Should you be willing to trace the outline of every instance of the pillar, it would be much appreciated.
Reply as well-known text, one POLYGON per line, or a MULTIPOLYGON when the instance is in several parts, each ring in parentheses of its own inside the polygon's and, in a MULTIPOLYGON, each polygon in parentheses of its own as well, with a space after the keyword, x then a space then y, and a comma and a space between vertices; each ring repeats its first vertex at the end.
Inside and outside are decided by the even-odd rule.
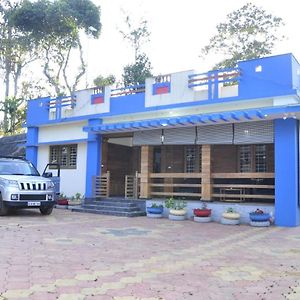
POLYGON ((279 226, 291 227, 299 225, 300 218, 299 199, 299 121, 295 119, 278 119, 274 121, 275 129, 275 224, 279 226))
POLYGON ((151 181, 150 177, 150 173, 152 173, 153 167, 153 147, 146 145, 145 146, 141 146, 141 168, 140 189, 140 198, 150 198, 151 196, 151 192, 150 181, 151 181))
POLYGON ((27 130, 27 134, 26 153, 26 159, 30 161, 35 167, 37 167, 38 151, 38 134, 39 128, 37 127, 28 127, 27 130))
MULTIPOLYGON (((86 198, 90 198, 94 195, 92 193, 93 187, 93 177, 96 176, 100 176, 101 174, 101 154, 102 138, 100 134, 96 134, 91 132, 88 132, 87 148, 86 167, 86 181, 85 196, 86 198)), ((89 126, 98 125, 102 124, 100 119, 99 119, 91 119, 87 122, 89 126)))
POLYGON ((202 159, 201 163, 202 169, 201 192, 202 196, 202 200, 208 201, 212 200, 212 191, 211 166, 211 162, 212 150, 211 145, 202 145, 202 159))

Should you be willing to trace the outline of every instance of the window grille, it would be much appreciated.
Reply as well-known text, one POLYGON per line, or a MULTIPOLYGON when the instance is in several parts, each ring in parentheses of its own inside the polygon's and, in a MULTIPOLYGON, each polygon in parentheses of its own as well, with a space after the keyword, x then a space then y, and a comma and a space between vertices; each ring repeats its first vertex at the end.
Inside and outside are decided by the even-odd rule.
POLYGON ((76 169, 77 163, 77 145, 57 145, 53 146, 50 146, 50 150, 49 161, 51 163, 58 163, 62 169, 76 169))
POLYGON ((255 150, 255 163, 256 172, 267 172, 267 149, 266 145, 256 145, 255 150))
POLYGON ((251 172, 251 146, 249 145, 242 145, 239 150, 240 166, 240 172, 251 172))

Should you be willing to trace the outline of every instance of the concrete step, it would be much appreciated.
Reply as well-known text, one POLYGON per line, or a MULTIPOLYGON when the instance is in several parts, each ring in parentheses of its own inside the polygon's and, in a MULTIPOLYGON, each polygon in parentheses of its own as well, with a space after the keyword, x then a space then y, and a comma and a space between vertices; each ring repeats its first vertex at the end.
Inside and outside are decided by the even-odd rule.
POLYGON ((98 201, 96 202, 91 202, 85 203, 82 205, 89 206, 109 206, 114 207, 112 206, 125 207, 135 207, 137 206, 136 203, 132 202, 128 202, 114 201, 98 201))
POLYGON ((129 217, 145 216, 146 214, 146 213, 139 210, 127 211, 119 211, 104 209, 87 208, 81 207, 75 207, 70 210, 76 212, 90 213, 106 215, 118 216, 129 217))
POLYGON ((99 204, 93 205, 95 204, 89 204, 87 205, 82 205, 82 208, 89 209, 104 210, 121 211, 127 212, 139 210, 139 208, 135 205, 128 206, 122 205, 124 206, 115 205, 99 204))

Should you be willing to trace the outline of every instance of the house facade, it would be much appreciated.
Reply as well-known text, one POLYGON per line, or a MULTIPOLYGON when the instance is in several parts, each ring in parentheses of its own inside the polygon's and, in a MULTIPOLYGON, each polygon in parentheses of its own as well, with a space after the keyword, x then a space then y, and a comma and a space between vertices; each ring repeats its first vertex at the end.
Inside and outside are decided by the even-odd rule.
POLYGON ((148 78, 144 85, 120 88, 100 87, 78 91, 71 97, 33 99, 28 102, 26 155, 41 171, 48 162, 58 162, 61 166, 61 192, 71 196, 78 192, 87 198, 100 197, 130 197, 144 199, 163 199, 167 197, 184 198, 195 203, 203 200, 218 204, 224 203, 241 207, 266 206, 275 211, 275 223, 280 226, 298 226, 300 221, 299 196, 299 171, 300 65, 291 53, 264 58, 239 62, 237 68, 198 73, 192 70, 148 78))

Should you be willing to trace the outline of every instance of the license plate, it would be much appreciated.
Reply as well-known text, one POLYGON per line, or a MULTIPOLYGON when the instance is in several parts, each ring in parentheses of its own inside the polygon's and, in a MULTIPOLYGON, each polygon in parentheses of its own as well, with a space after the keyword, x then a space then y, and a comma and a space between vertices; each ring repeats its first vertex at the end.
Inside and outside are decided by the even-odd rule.
POLYGON ((28 206, 39 206, 42 204, 39 202, 34 201, 36 202, 28 202, 28 206))

